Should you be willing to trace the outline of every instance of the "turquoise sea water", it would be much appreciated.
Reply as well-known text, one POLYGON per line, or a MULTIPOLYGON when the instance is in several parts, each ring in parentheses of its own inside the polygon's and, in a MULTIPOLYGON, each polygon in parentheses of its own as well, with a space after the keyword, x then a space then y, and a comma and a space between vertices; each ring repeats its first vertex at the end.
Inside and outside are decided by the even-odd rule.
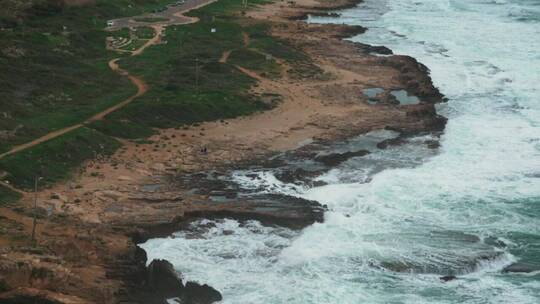
POLYGON ((299 232, 281 228, 265 227, 254 221, 244 226, 233 220, 217 221, 216 226, 193 237, 184 232, 175 233, 175 238, 153 239, 142 245, 151 258, 167 258, 189 279, 207 283, 224 293, 223 303, 530 303, 540 303, 540 161, 540 0, 367 0, 362 5, 344 12, 341 18, 317 18, 310 21, 359 24, 369 28, 367 33, 352 39, 370 44, 387 46, 396 53, 413 56, 430 68, 434 82, 450 100, 438 109, 449 119, 438 154, 420 144, 429 138, 419 137, 404 145, 350 160, 319 177, 329 185, 312 188, 285 184, 276 179, 271 171, 257 170, 260 179, 246 179, 246 172, 236 172, 233 178, 245 188, 266 186, 267 192, 280 192, 315 200, 330 206, 323 223, 314 225, 299 232), (502 268, 517 262, 537 270, 527 274, 503 273, 502 268), (439 276, 454 274, 459 279, 443 284, 439 276))

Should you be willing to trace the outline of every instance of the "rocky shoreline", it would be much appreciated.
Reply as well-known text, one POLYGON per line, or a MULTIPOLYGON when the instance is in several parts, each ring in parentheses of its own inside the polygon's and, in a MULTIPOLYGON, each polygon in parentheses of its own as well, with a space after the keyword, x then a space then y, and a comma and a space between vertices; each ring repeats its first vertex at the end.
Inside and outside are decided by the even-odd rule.
MULTIPOLYGON (((299 230, 323 219, 325 207, 317 203, 285 196, 253 196, 241 197, 214 178, 209 178, 213 173, 218 176, 232 169, 254 167, 279 153, 269 148, 253 151, 254 147, 247 147, 243 158, 224 161, 220 157, 199 159, 200 166, 179 172, 171 172, 159 167, 151 179, 156 186, 147 180, 134 191, 112 190, 100 191, 98 197, 105 207, 96 211, 100 222, 93 222, 89 216, 80 221, 58 213, 41 226, 38 232, 42 240, 38 249, 29 247, 3 250, 0 255, 0 302, 5 303, 123 303, 166 303, 165 298, 178 297, 185 303, 211 303, 221 299, 220 292, 209 286, 194 282, 183 283, 167 261, 152 261, 147 268, 147 255, 137 244, 156 237, 165 236, 184 227, 194 220, 202 218, 232 218, 240 221, 254 219, 268 225, 279 225, 299 230)), ((440 133, 443 129, 447 120, 436 113, 435 104, 443 101, 443 97, 431 81, 428 69, 413 58, 405 56, 380 57, 372 53, 391 54, 386 48, 350 42, 343 39, 362 33, 365 28, 340 25, 309 25, 301 21, 309 14, 319 15, 356 5, 362 1, 354 0, 335 1, 297 1, 297 5, 268 4, 269 8, 247 12, 250 18, 264 20, 269 19, 273 24, 273 35, 289 42, 302 49, 317 62, 327 64, 328 72, 338 71, 352 80, 345 85, 329 80, 311 79, 313 88, 319 90, 329 106, 347 106, 364 98, 355 89, 359 82, 354 75, 368 75, 384 71, 386 80, 384 93, 379 95, 380 104, 371 106, 383 114, 371 116, 361 108, 352 114, 362 119, 340 123, 321 120, 316 125, 325 131, 316 134, 314 144, 306 145, 295 152, 312 158, 324 165, 331 166, 367 152, 355 151, 316 157, 312 148, 319 143, 328 143, 348 138, 374 130, 386 128, 400 133, 402 138, 419 133, 440 133), (390 90, 401 89, 423 100, 419 104, 403 106, 389 106, 390 90), (271 18, 267 15, 277 13, 271 18)), ((282 181, 302 180, 309 172, 294 170, 281 174, 282 181)), ((85 214, 90 212, 82 210, 65 210, 66 214, 85 214)), ((364 83, 377 84, 380 79, 364 77, 364 83)), ((54 201, 70 201, 62 193, 55 196, 54 201)), ((400 143, 395 140, 382 143, 380 147, 400 143)))

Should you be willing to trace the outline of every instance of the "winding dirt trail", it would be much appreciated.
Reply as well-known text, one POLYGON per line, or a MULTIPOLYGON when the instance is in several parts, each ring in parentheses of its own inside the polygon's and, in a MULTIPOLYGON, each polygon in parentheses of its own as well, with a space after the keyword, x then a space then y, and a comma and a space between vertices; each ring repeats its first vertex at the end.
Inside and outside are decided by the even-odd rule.
MULTIPOLYGON (((119 74, 128 78, 137 88, 137 92, 133 95, 123 101, 100 112, 80 123, 54 131, 36 139, 21 145, 16 146, 10 150, 0 155, 0 159, 35 146, 80 128, 89 123, 102 119, 109 114, 125 106, 130 103, 136 98, 141 96, 147 92, 148 88, 147 84, 142 79, 129 74, 129 72, 120 68, 117 62, 121 59, 120 58, 116 58, 108 62, 108 64, 111 70, 119 74)), ((132 56, 141 54, 144 49, 157 42, 160 38, 161 32, 156 32, 156 36, 140 48, 132 53, 132 56)))
MULTIPOLYGON (((115 58, 108 63, 111 70, 119 74, 128 78, 137 88, 137 92, 133 95, 121 102, 104 110, 77 124, 53 131, 29 142, 16 146, 4 153, 0 154, 0 159, 25 150, 80 128, 89 123, 102 119, 109 114, 125 106, 148 91, 148 85, 142 79, 129 74, 129 72, 120 68, 117 62, 121 58, 115 58)), ((142 54, 147 48, 160 42, 164 32, 165 27, 169 25, 181 25, 194 23, 198 22, 198 18, 183 16, 187 12, 215 2, 217 0, 198 0, 192 2, 193 4, 174 14, 178 18, 175 23, 168 20, 162 23, 158 22, 150 25, 144 23, 140 26, 149 26, 153 28, 155 32, 154 37, 147 41, 143 46, 132 52, 131 56, 136 56, 142 54)))

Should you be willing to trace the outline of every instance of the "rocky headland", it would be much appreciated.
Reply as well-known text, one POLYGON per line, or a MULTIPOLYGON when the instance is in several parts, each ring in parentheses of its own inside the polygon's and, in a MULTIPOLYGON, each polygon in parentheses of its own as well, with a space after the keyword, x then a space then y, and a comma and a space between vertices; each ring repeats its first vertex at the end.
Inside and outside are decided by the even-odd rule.
MULTIPOLYGON (((291 2, 277 1, 248 11, 244 19, 271 23, 272 36, 285 40, 309 55, 315 64, 300 70, 285 67, 283 79, 269 79, 245 70, 259 81, 253 91, 262 94, 278 94, 283 98, 274 109, 247 117, 199 124, 183 129, 165 129, 152 138, 154 146, 126 142, 125 147, 111 157, 88 162, 72 180, 39 193, 38 202, 42 213, 38 221, 35 246, 22 242, 0 240, 0 303, 165 303, 165 298, 178 297, 185 303, 211 303, 221 299, 220 292, 202 282, 184 282, 166 260, 148 261, 145 253, 137 244, 153 237, 164 236, 183 228, 194 219, 213 218, 256 219, 268 225, 279 225, 300 229, 322 220, 325 207, 314 202, 283 196, 262 196, 242 197, 211 175, 219 175, 232 169, 267 163, 270 157, 291 150, 313 159, 328 167, 352 157, 364 155, 369 151, 354 151, 317 157, 312 152, 313 143, 332 142, 379 129, 388 129, 401 133, 401 138, 423 132, 442 132, 447 121, 436 113, 435 104, 443 101, 443 97, 433 85, 427 68, 411 57, 391 55, 387 48, 350 42, 344 39, 366 31, 361 27, 309 24, 303 21, 308 14, 319 15, 332 14, 336 10, 356 5, 358 0, 300 0, 291 2), (418 104, 398 105, 389 93, 394 90, 404 90, 420 99, 418 104), (376 104, 371 104, 362 90, 380 87, 376 104)), ((23 207, 1 208, 0 215, 7 233, 30 233, 32 220, 29 210, 33 204, 31 195, 21 201, 23 207)), ((285 170, 281 178, 285 180, 300 180, 311 173, 298 170, 285 170)), ((383 143, 380 147, 400 143, 395 140, 383 143)))

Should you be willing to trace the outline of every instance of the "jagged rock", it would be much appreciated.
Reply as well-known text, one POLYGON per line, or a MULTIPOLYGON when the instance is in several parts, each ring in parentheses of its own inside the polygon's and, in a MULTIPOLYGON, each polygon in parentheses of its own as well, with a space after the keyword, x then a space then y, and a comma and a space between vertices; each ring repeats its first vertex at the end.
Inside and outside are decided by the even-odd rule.
POLYGON ((396 146, 404 144, 406 142, 405 138, 401 137, 397 137, 395 138, 387 139, 378 143, 377 144, 377 148, 382 149, 386 149, 391 146, 396 146))
POLYGON ((283 182, 288 183, 300 184, 312 181, 310 180, 316 177, 323 172, 319 170, 313 171, 308 171, 301 168, 297 168, 293 170, 284 170, 276 173, 276 178, 283 182))
POLYGON ((336 166, 349 159, 355 157, 359 157, 364 156, 370 153, 369 151, 365 150, 361 150, 357 151, 350 151, 343 153, 338 153, 320 156, 316 156, 315 160, 322 163, 327 166, 331 167, 336 166))
POLYGON ((222 295, 217 290, 212 287, 205 284, 203 285, 193 282, 187 282, 185 287, 184 294, 182 298, 184 300, 180 303, 193 304, 210 304, 222 300, 222 295))
POLYGON ((429 141, 425 141, 425 143, 429 149, 436 149, 440 147, 440 142, 436 140, 427 140, 429 141))
POLYGON ((447 282, 452 281, 457 279, 457 277, 453 275, 446 275, 448 276, 444 276, 440 277, 440 280, 443 282, 447 282))
POLYGON ((148 286, 156 293, 161 296, 165 298, 169 298, 181 296, 183 293, 183 289, 184 287, 181 279, 176 272, 172 264, 166 260, 154 260, 148 265, 147 272, 147 278, 148 286))
POLYGON ((180 277, 174 269, 173 265, 166 260, 160 260, 158 259, 151 262, 147 268, 147 283, 149 288, 158 296, 164 298, 171 298, 176 297, 181 299, 181 303, 186 304, 208 304, 222 300, 222 295, 212 287, 205 284, 203 285, 193 282, 187 282, 185 286, 184 286, 180 277))

